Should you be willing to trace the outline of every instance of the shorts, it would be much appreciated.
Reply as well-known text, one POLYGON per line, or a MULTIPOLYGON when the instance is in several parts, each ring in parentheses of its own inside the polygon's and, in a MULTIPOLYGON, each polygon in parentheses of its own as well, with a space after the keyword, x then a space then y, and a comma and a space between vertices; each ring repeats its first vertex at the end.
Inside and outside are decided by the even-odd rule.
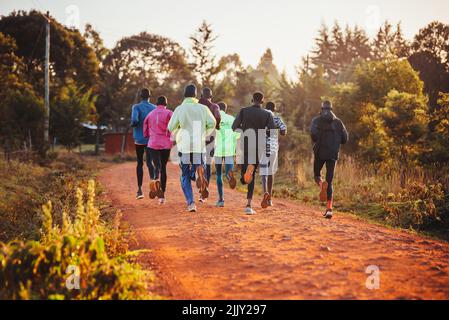
POLYGON ((270 156, 265 156, 261 158, 260 164, 259 175, 264 176, 274 175, 277 172, 278 168, 278 152, 276 151, 277 152, 272 152, 270 156))

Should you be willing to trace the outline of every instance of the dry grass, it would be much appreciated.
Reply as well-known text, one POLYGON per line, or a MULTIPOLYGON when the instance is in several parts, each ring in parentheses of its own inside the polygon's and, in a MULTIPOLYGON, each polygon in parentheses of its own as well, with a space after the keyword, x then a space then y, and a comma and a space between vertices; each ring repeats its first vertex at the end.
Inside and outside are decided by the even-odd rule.
MULTIPOLYGON (((337 210, 345 212, 350 212, 367 219, 391 226, 411 229, 449 240, 449 206, 445 204, 449 201, 449 167, 433 166, 424 168, 414 165, 408 165, 405 169, 399 166, 387 169, 379 169, 360 163, 351 157, 341 158, 337 165, 334 181, 334 205, 337 210)), ((313 163, 310 157, 300 160, 283 163, 275 178, 275 197, 296 199, 308 204, 319 205, 318 190, 313 178, 313 163)), ((257 185, 256 192, 260 193, 260 184, 257 185)), ((321 174, 325 175, 325 168, 321 174)))

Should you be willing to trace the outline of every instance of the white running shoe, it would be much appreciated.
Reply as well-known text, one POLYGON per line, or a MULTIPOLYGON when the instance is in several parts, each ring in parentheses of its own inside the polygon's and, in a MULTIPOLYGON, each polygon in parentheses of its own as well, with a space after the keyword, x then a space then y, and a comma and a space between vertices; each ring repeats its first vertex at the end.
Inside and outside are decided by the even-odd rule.
POLYGON ((190 212, 197 212, 197 209, 195 204, 193 203, 189 205, 188 204, 187 211, 190 212))
POLYGON ((159 204, 165 204, 166 200, 165 202, 165 198, 160 198, 159 200, 159 204))
POLYGON ((256 211, 251 208, 253 207, 248 207, 248 205, 245 209, 245 214, 250 215, 255 215, 256 213, 256 211))
POLYGON ((324 215, 322 216, 327 219, 332 219, 333 215, 332 209, 326 209, 326 211, 324 215))
POLYGON ((140 190, 139 190, 136 195, 136 199, 139 200, 144 199, 144 196, 142 191, 140 190))

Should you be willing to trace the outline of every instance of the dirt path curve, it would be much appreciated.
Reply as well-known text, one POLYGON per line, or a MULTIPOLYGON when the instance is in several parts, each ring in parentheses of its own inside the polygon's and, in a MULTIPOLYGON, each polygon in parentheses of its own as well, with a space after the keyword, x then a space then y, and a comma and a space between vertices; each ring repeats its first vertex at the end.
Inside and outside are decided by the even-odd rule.
POLYGON ((169 298, 180 299, 418 299, 449 299, 449 244, 426 239, 415 235, 370 224, 347 215, 338 214, 332 221, 323 220, 320 211, 297 202, 281 200, 275 202, 275 207, 267 210, 258 209, 256 216, 245 216, 242 212, 245 202, 244 195, 236 191, 225 190, 227 208, 215 209, 216 189, 212 183, 210 200, 206 205, 200 205, 198 214, 185 213, 185 202, 180 188, 178 167, 170 165, 167 198, 167 203, 163 206, 147 198, 135 201, 135 168, 133 162, 106 167, 98 179, 106 187, 108 197, 116 208, 123 210, 124 216, 136 233, 139 248, 152 250, 142 257, 142 262, 150 265, 157 273, 160 292, 169 298), (366 268, 371 265, 379 266, 380 272, 380 290, 370 290, 366 289, 366 268))

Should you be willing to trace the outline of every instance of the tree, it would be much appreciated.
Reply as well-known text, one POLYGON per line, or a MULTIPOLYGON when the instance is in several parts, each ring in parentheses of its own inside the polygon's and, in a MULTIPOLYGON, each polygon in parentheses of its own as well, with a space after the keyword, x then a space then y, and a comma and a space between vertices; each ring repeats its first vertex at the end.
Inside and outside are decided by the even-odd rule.
POLYGON ((91 89, 83 93, 83 88, 79 88, 73 83, 71 83, 61 89, 57 97, 51 105, 51 132, 58 142, 65 146, 70 150, 77 146, 82 142, 80 141, 82 130, 81 123, 91 120, 91 117, 95 115, 95 99, 92 95, 91 89))
POLYGON ((415 70, 419 71, 421 79, 425 82, 425 91, 429 96, 430 112, 432 113, 438 106, 439 92, 449 92, 449 25, 438 22, 431 22, 416 35, 412 44, 412 54, 408 59, 415 70))
POLYGON ((276 100, 280 103, 280 109, 287 114, 292 116, 298 113, 304 104, 304 89, 299 81, 296 82, 289 79, 288 78, 285 72, 283 72, 280 77, 279 84, 277 90, 276 100))
POLYGON ((366 60, 371 58, 371 50, 369 40, 365 31, 356 25, 352 29, 348 24, 343 31, 340 25, 336 22, 330 31, 324 23, 319 31, 319 35, 315 40, 316 49, 312 53, 312 61, 315 66, 321 66, 324 70, 324 77, 331 82, 341 81, 340 76, 341 72, 349 66, 356 60, 366 60))
POLYGON ((440 62, 447 65, 449 58, 449 25, 436 21, 429 23, 425 28, 420 30, 418 34, 415 37, 412 46, 413 52, 420 52, 424 51, 432 53, 433 56, 438 57, 440 62))
POLYGON ((17 47, 14 39, 0 32, 0 100, 6 99, 6 92, 9 90, 14 90, 29 84, 25 84, 25 66, 22 59, 16 55, 17 47))
POLYGON ((233 99, 233 104, 239 107, 246 106, 251 103, 252 93, 256 91, 257 89, 256 83, 253 74, 252 75, 253 69, 250 67, 236 73, 236 84, 235 93, 233 99))
POLYGON ((189 37, 192 42, 191 52, 194 72, 199 83, 203 86, 208 86, 213 87, 215 83, 215 77, 221 70, 223 66, 216 63, 216 57, 212 52, 217 36, 214 35, 211 25, 204 21, 203 21, 199 28, 189 37))
POLYGON ((228 102, 233 104, 233 101, 229 101, 235 96, 235 91, 237 84, 238 78, 238 74, 242 72, 244 68, 240 58, 238 54, 235 53, 221 57, 219 61, 219 65, 222 66, 220 72, 216 76, 215 86, 212 86, 215 101, 225 100, 225 98, 228 102))
POLYGON ((376 36, 373 41, 372 46, 373 55, 375 59, 380 60, 384 60, 402 58, 409 56, 410 49, 410 45, 405 39, 403 35, 401 24, 399 22, 396 26, 396 30, 390 22, 386 21, 380 28, 376 36))
POLYGON ((318 65, 323 66, 326 74, 330 77, 334 77, 336 72, 335 69, 336 66, 334 58, 335 58, 335 45, 334 40, 331 35, 329 29, 326 24, 322 24, 321 28, 318 35, 315 39, 315 43, 316 49, 312 51, 312 61, 314 65, 318 65))
POLYGON ((432 117, 432 121, 433 119, 436 123, 435 127, 437 132, 443 136, 445 140, 449 141, 449 93, 440 93, 440 97, 438 101, 439 108, 432 117))
POLYGON ((373 61, 361 64, 355 69, 355 82, 358 87, 358 101, 367 103, 370 102, 377 106, 384 106, 386 98, 389 92, 394 89, 398 91, 412 94, 421 95, 423 91, 423 82, 420 80, 419 75, 411 66, 407 60, 390 60, 388 61, 373 61))
MULTIPOLYGON (((365 106, 369 104, 370 108, 366 108, 367 112, 374 106, 367 103, 359 101, 358 94, 359 88, 355 82, 349 82, 347 83, 342 83, 332 86, 330 90, 329 96, 336 109, 339 116, 344 123, 350 133, 351 137, 348 142, 347 149, 352 152, 356 152, 361 145, 360 142, 363 136, 367 133, 364 129, 365 125, 360 120, 365 113, 365 106)), ((366 122, 371 122, 376 119, 366 118, 366 122)))
POLYGON ((379 110, 380 116, 385 122, 385 127, 388 134, 391 138, 393 142, 390 148, 391 153, 404 164, 414 160, 422 149, 422 143, 425 136, 428 123, 427 104, 426 96, 402 92, 395 90, 391 90, 388 94, 386 99, 385 106, 379 110))
POLYGON ((310 70, 304 69, 300 70, 299 78, 304 94, 304 100, 297 112, 295 124, 304 131, 308 130, 312 118, 318 114, 321 108, 322 99, 327 96, 330 88, 329 81, 326 80, 325 75, 324 67, 318 66, 310 70))
MULTIPOLYGON (((0 28, 2 32, 0 39, 1 78, 0 82, 1 90, 0 94, 2 114, 6 116, 7 121, 2 126, 2 137, 5 133, 5 141, 7 149, 19 148, 24 144, 38 150, 42 148, 43 142, 41 138, 42 133, 43 111, 42 102, 37 93, 43 93, 44 83, 44 67, 45 33, 46 18, 40 12, 33 10, 29 12, 19 11, 0 18, 0 28)), ((69 29, 50 17, 51 39, 50 64, 52 101, 57 101, 56 93, 62 91, 68 84, 72 84, 90 94, 90 90, 97 84, 99 63, 95 53, 78 30, 69 29)), ((55 122, 69 117, 70 112, 61 117, 51 117, 55 122)), ((64 124, 58 123, 52 123, 53 128, 64 128, 64 124)), ((57 106, 52 109, 57 111, 57 106)))
POLYGON ((162 94, 166 95, 171 103, 179 103, 179 91, 191 78, 191 71, 187 63, 184 49, 177 43, 168 38, 143 32, 137 35, 121 39, 106 58, 102 67, 104 86, 102 91, 103 96, 101 102, 108 106, 110 118, 116 129, 125 123, 120 119, 129 117, 131 105, 136 101, 137 95, 142 86, 149 87, 154 95, 162 94))
POLYGON ((262 84, 268 82, 271 86, 275 86, 279 84, 280 77, 279 73, 273 61, 273 56, 272 52, 270 48, 268 48, 261 57, 256 70, 259 74, 255 77, 260 79, 262 84))
POLYGON ((384 61, 371 61, 362 63, 357 66, 352 77, 352 82, 334 85, 331 89, 330 97, 339 111, 339 114, 351 133, 349 148, 369 163, 383 162, 387 164, 393 162, 392 160, 403 162, 411 158, 416 159, 417 152, 423 150, 422 138, 426 135, 425 125, 429 122, 426 118, 427 106, 427 101, 423 93, 423 84, 418 75, 406 60, 388 60, 384 61))
POLYGON ((26 82, 25 65, 22 59, 16 55, 17 47, 14 39, 0 32, 0 115, 0 135, 2 142, 1 146, 7 153, 21 148, 25 145, 29 148, 33 147, 38 148, 42 144, 43 128, 43 105, 42 100, 37 97, 31 85, 26 82))
POLYGON ((349 50, 351 58, 351 63, 354 60, 368 60, 372 58, 372 54, 370 46, 370 41, 367 34, 365 30, 361 29, 357 24, 352 30, 352 37, 349 39, 347 41, 350 49, 349 50))
POLYGON ((449 146, 449 93, 440 93, 438 101, 438 108, 430 115, 430 119, 433 124, 433 130, 430 131, 426 143, 427 149, 420 157, 422 162, 426 164, 440 164, 449 162, 449 152, 448 154, 449 146))
MULTIPOLYGON (((51 60, 52 84, 55 86, 62 86, 68 81, 76 81, 78 85, 84 86, 86 91, 93 86, 97 81, 98 69, 98 61, 95 54, 78 30, 69 29, 50 17, 51 21, 50 27, 51 40, 51 47, 50 56, 51 60)), ((13 12, 7 16, 0 17, 0 29, 4 34, 14 38, 17 46, 16 54, 24 61, 28 76, 28 82, 33 84, 36 92, 43 92, 44 78, 43 74, 44 64, 45 40, 45 20, 41 12, 33 10, 29 12, 21 11, 13 12)))
POLYGON ((93 27, 91 24, 86 24, 85 28, 84 33, 83 35, 87 43, 94 51, 99 62, 101 67, 104 61, 111 51, 105 47, 104 44, 103 40, 100 35, 93 27))
POLYGON ((378 109, 375 105, 369 103, 363 106, 362 105, 361 115, 358 122, 358 131, 360 138, 358 141, 359 153, 362 158, 365 159, 366 163, 372 164, 376 167, 380 165, 387 167, 392 164, 391 149, 393 143, 392 139, 387 131, 384 120, 381 116, 378 109))
POLYGON ((5 96, 0 101, 0 135, 2 142, 1 146, 7 153, 16 150, 21 149, 25 146, 30 149, 37 149, 43 144, 43 126, 44 112, 43 101, 35 95, 34 91, 28 86, 24 86, 17 90, 9 90, 5 96))

